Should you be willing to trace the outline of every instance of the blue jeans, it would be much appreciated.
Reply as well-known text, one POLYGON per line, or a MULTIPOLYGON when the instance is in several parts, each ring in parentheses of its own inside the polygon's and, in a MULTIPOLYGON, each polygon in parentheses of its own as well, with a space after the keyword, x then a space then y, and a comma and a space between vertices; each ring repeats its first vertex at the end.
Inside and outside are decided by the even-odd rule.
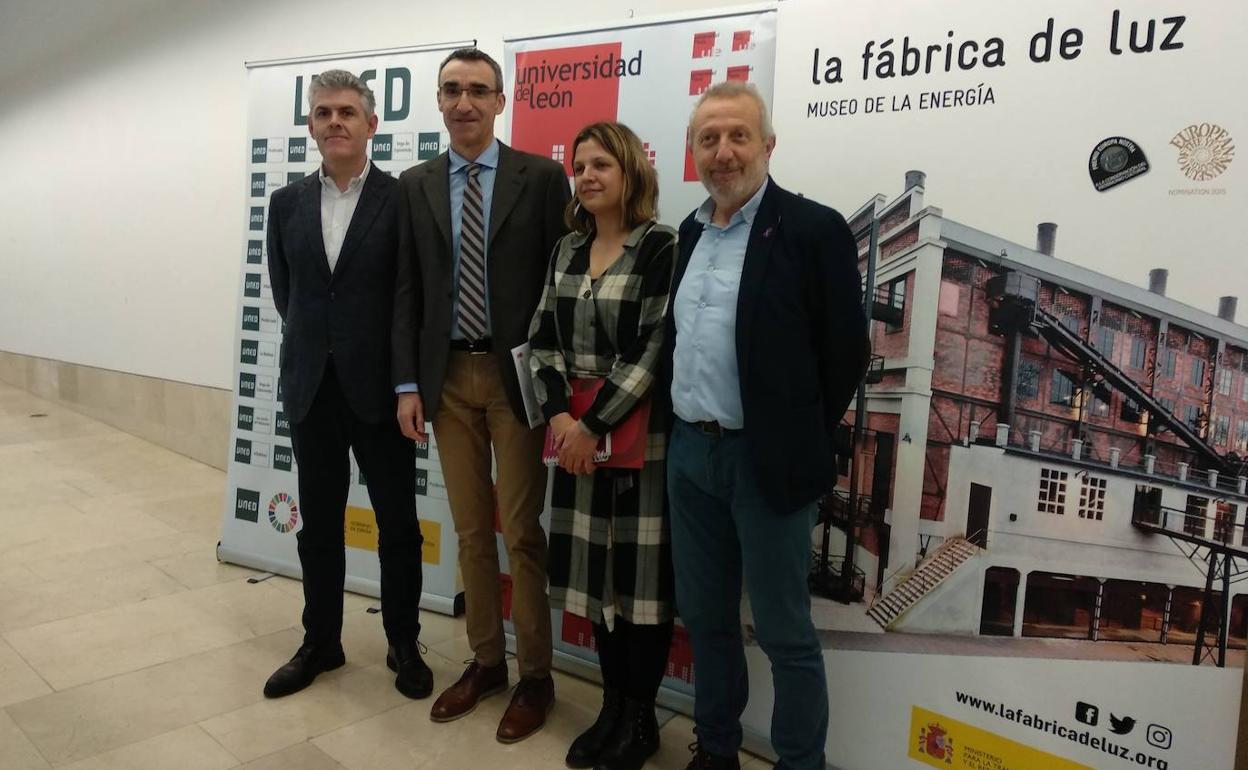
POLYGON ((811 560, 811 534, 817 515, 815 502, 790 513, 776 512, 764 499, 749 461, 744 434, 710 435, 678 419, 666 454, 677 606, 691 641, 695 667, 695 718, 697 737, 703 749, 720 756, 734 756, 743 741, 740 718, 748 700, 748 678, 741 630, 740 605, 743 583, 750 596, 757 641, 771 663, 775 698, 771 727, 772 746, 780 758, 777 770, 822 770, 829 715, 827 688, 821 647, 811 619, 807 578, 811 560))

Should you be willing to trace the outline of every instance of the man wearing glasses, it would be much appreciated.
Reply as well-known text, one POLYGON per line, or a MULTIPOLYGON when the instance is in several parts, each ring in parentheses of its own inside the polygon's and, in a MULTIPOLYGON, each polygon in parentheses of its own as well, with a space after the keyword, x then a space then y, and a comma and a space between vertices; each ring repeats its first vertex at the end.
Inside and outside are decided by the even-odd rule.
POLYGON ((494 136, 494 122, 505 106, 501 68, 490 56, 476 49, 459 49, 444 59, 439 71, 438 104, 450 136, 451 150, 402 174, 399 185, 399 246, 392 346, 399 427, 410 440, 427 441, 425 421, 431 421, 459 543, 459 561, 465 588, 467 632, 475 657, 457 682, 441 694, 430 711, 433 721, 452 721, 470 713, 482 698, 507 690, 501 581, 495 533, 495 512, 507 550, 520 681, 496 733, 506 743, 522 740, 542 726, 554 700, 550 611, 545 589, 546 539, 538 520, 544 505, 547 472, 541 460, 544 431, 529 427, 511 350, 526 342, 529 324, 541 297, 549 255, 565 229, 561 219, 571 193, 562 164, 503 146, 494 136), (491 457, 497 465, 497 480, 491 473, 491 457))

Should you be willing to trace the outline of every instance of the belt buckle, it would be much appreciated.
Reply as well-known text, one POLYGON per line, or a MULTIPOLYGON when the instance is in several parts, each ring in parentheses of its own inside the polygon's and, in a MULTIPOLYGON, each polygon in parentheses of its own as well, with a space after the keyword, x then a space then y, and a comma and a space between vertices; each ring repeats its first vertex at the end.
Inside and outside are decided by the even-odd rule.
POLYGON ((722 437, 724 434, 724 429, 717 421, 711 420, 709 421, 703 421, 699 422, 699 427, 704 434, 722 437))

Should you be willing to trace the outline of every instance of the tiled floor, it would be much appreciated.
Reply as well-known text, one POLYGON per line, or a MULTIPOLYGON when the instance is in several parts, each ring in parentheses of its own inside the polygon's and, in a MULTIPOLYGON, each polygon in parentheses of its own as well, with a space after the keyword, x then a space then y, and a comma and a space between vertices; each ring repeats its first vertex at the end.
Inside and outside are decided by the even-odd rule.
MULTIPOLYGON (((425 768, 559 768, 570 740, 593 719, 600 696, 597 686, 557 673, 558 703, 545 730, 518 745, 504 746, 492 738, 506 699, 491 698, 473 716, 441 726, 429 721, 430 700, 409 701, 393 689, 379 617, 365 612, 373 600, 348 595, 343 635, 349 663, 293 697, 270 701, 261 696, 262 682, 297 648, 301 602, 298 583, 281 578, 248 585, 249 570, 215 562, 224 474, 7 386, 0 384, 0 769, 17 770, 64 767, 76 770, 282 770, 425 768)), ((437 687, 451 683, 469 654, 462 621, 424 612, 421 620, 437 687)), ((678 770, 687 762, 692 723, 678 716, 663 727, 663 748, 648 767, 678 770)), ((767 770, 767 762, 741 755, 750 770, 767 770)))

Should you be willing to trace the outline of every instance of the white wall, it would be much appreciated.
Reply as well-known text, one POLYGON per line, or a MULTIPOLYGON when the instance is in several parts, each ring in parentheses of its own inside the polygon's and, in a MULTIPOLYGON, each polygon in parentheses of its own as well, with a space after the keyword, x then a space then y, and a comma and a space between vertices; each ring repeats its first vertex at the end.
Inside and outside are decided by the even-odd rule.
POLYGON ((246 61, 475 39, 501 61, 504 36, 530 35, 689 11, 743 5, 732 0, 644 0, 625 5, 604 0, 515 2, 476 0, 434 4, 380 0, 346 12, 343 5, 323 1, 250 3, 135 0, 4 0, 0 10, 0 159, 5 178, 0 195, 0 350, 215 387, 230 388, 247 179, 246 61))

